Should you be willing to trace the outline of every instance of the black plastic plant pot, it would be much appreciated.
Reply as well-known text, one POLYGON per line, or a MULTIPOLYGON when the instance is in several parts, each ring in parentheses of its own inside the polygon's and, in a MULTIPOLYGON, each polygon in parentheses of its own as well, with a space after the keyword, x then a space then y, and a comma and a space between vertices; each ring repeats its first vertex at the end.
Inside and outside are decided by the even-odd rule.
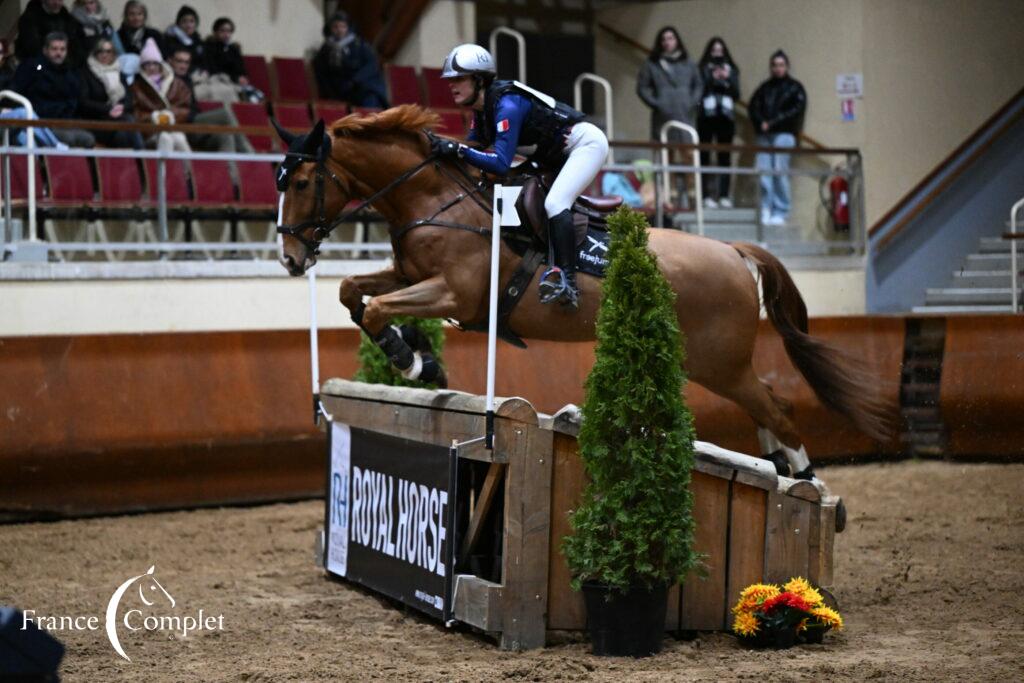
POLYGON ((587 613, 587 623, 594 654, 600 656, 620 656, 645 657, 661 652, 665 627, 668 585, 649 589, 645 586, 632 587, 625 593, 611 590, 606 585, 587 582, 582 587, 587 613))

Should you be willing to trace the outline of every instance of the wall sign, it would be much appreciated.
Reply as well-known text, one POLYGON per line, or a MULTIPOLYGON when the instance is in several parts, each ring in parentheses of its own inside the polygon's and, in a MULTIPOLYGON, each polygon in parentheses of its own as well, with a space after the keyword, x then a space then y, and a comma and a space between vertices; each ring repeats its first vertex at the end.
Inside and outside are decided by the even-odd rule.
POLYGON ((860 73, 852 73, 848 74, 838 74, 836 78, 836 96, 842 99, 859 98, 863 98, 863 75, 860 73))

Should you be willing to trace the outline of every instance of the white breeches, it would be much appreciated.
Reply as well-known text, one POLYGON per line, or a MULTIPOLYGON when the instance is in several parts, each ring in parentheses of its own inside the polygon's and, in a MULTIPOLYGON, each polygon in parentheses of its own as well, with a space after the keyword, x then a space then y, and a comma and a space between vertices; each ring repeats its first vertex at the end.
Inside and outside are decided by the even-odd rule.
POLYGON ((568 157, 563 167, 554 181, 545 201, 545 210, 548 217, 552 217, 571 207, 573 203, 593 181, 606 161, 608 149, 608 142, 604 132, 589 122, 581 122, 573 126, 567 139, 566 150, 568 157))

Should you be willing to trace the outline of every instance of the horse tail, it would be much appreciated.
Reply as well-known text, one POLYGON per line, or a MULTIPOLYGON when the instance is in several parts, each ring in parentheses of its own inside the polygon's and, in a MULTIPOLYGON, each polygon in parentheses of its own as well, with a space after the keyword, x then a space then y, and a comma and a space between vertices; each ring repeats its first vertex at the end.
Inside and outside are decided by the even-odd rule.
POLYGON ((826 407, 850 419, 859 430, 878 441, 888 441, 892 433, 891 414, 885 402, 874 388, 878 381, 863 366, 836 348, 808 334, 808 316, 805 302, 787 270, 779 260, 768 251, 750 243, 737 242, 731 244, 741 255, 756 266, 762 284, 764 305, 768 318, 781 336, 788 356, 826 407))

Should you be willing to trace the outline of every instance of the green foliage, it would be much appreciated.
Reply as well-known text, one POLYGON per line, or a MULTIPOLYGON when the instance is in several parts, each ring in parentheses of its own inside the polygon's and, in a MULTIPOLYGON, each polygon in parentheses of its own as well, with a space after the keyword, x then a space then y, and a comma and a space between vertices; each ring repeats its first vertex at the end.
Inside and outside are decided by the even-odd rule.
MULTIPOLYGON (((391 363, 384 353, 366 334, 361 332, 361 338, 358 352, 359 368, 354 377, 355 381, 407 387, 436 388, 435 384, 405 379, 391 363)), ((443 366, 442 352, 445 340, 443 322, 439 319, 420 319, 409 316, 403 316, 393 319, 390 323, 398 326, 409 324, 416 328, 429 339, 436 359, 443 366)))
POLYGON ((579 440, 580 452, 590 481, 581 504, 571 517, 574 534, 564 539, 563 548, 578 590, 582 581, 595 581, 623 591, 631 585, 653 586, 680 581, 697 564, 699 557, 693 550, 692 498, 689 487, 694 455, 692 416, 682 400, 684 350, 674 307, 675 295, 657 267, 656 259, 647 249, 647 222, 641 214, 622 208, 608 220, 611 237, 608 268, 597 326, 596 362, 588 378, 579 440))

